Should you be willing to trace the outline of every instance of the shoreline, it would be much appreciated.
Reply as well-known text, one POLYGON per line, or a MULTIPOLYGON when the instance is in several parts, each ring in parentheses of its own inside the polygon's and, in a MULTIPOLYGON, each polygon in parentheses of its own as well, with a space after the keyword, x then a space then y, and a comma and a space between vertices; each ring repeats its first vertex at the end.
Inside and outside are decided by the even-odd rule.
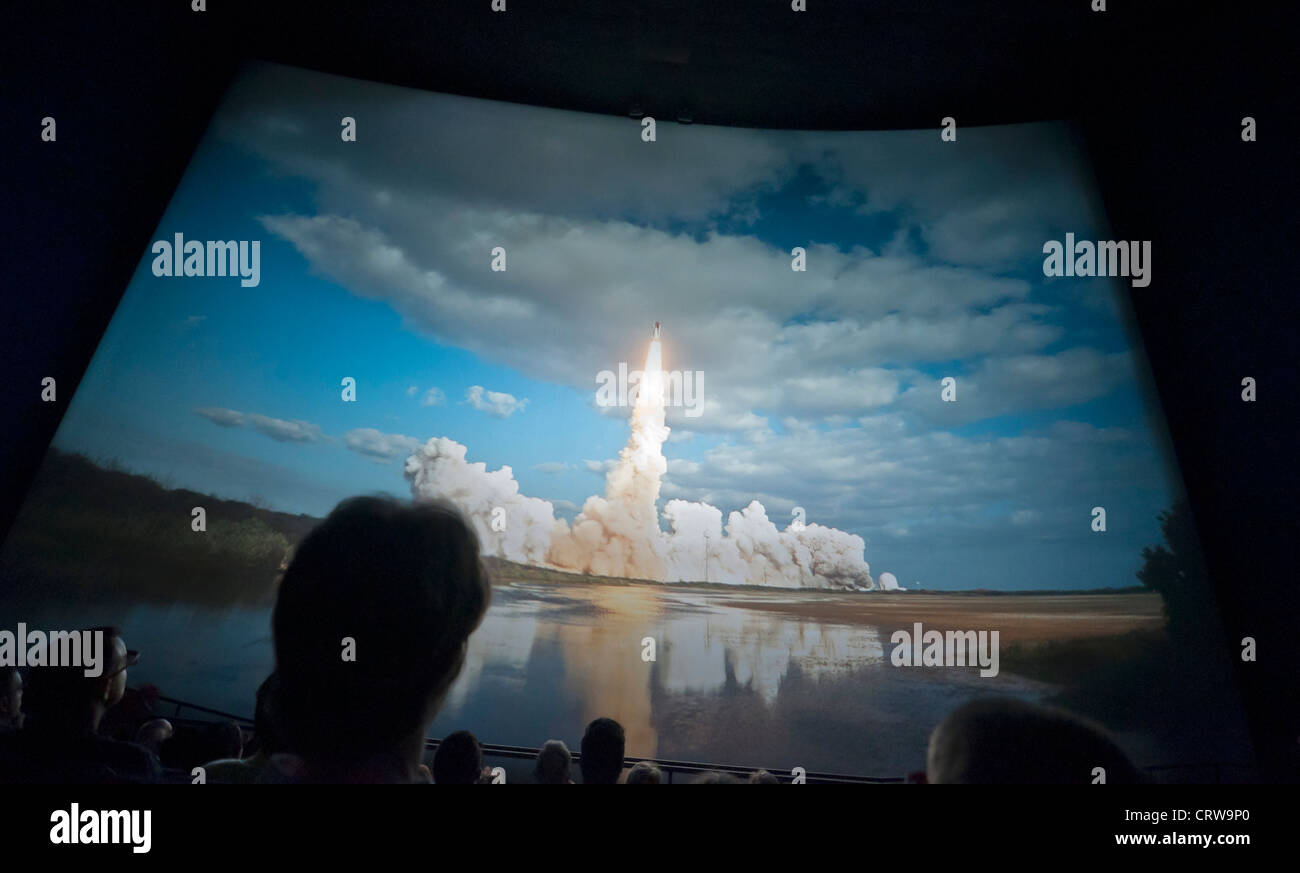
POLYGON ((849 596, 908 596, 1003 597, 1106 596, 1151 595, 1150 591, 1139 585, 1118 588, 993 590, 989 589, 902 589, 894 591, 780 586, 696 581, 680 581, 668 582, 637 578, 578 573, 554 568, 523 564, 492 556, 482 558, 494 581, 512 582, 523 581, 545 584, 570 584, 635 585, 666 589, 686 589, 817 595, 838 597, 849 596))

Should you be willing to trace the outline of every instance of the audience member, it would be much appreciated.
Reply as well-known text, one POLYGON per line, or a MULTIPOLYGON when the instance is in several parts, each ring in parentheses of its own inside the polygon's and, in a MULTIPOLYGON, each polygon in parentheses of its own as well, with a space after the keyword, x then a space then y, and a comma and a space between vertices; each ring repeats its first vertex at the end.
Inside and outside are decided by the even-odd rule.
POLYGON ((90 629, 103 634, 105 662, 98 677, 86 677, 82 666, 42 666, 31 669, 24 700, 25 716, 22 731, 5 736, 0 748, 0 782, 16 782, 68 784, 137 782, 157 782, 162 774, 157 761, 146 749, 132 743, 113 740, 99 734, 101 720, 121 699, 125 691, 128 668, 136 663, 139 653, 128 650, 117 628, 103 627, 90 629))
POLYGON ((157 708, 159 701, 160 691, 154 685, 146 683, 132 687, 127 687, 118 703, 105 713, 100 723, 98 733, 102 736, 129 742, 133 741, 139 728, 143 723, 158 717, 157 708))
POLYGON ((435 784, 474 784, 480 782, 483 777, 482 750, 477 738, 468 730, 460 730, 448 735, 438 746, 433 759, 433 779, 435 784))
POLYGON ((625 736, 623 728, 617 721, 609 718, 597 718, 588 725, 581 742, 580 767, 584 784, 616 784, 622 771, 625 749, 625 736))
POLYGON ((740 784, 740 780, 728 773, 719 771, 708 771, 701 774, 694 779, 691 784, 740 784))
POLYGON ((537 757, 534 770, 535 781, 539 784, 572 784, 571 768, 572 764, 572 754, 561 740, 549 740, 543 745, 537 757))
POLYGON ((254 731, 252 743, 255 750, 251 756, 242 758, 225 758, 211 761, 204 765, 208 782, 220 784, 247 784, 256 783, 273 754, 284 752, 284 744, 275 723, 274 710, 274 696, 276 677, 274 672, 257 689, 254 717, 254 731))
MULTIPOLYGON (((362 497, 345 500, 301 542, 280 584, 271 621, 278 677, 277 714, 287 747, 303 762, 289 779, 310 782, 409 782, 417 780, 426 730, 463 665, 469 636, 482 620, 490 599, 489 577, 480 558, 478 538, 457 510, 445 503, 406 504, 390 498, 362 497)), ((273 763, 283 771, 283 757, 273 756, 273 763)))
POLYGON ((21 729, 23 722, 22 704, 24 684, 22 676, 16 666, 0 667, 0 735, 17 731, 21 729))
POLYGON ((175 732, 173 725, 166 719, 156 718, 147 721, 138 728, 134 739, 135 743, 149 751, 156 758, 161 759, 161 747, 163 743, 171 738, 175 732))
POLYGON ((928 748, 926 777, 929 784, 957 783, 974 784, 1045 784, 1090 783, 1095 779, 1094 768, 1104 768, 1107 784, 1128 784, 1141 781, 1137 769, 1101 726, 1060 709, 1014 699, 996 698, 968 702, 950 713, 932 733, 928 748))
POLYGON ((662 784, 662 775, 660 769, 650 762, 642 761, 633 766, 626 777, 625 784, 662 784))

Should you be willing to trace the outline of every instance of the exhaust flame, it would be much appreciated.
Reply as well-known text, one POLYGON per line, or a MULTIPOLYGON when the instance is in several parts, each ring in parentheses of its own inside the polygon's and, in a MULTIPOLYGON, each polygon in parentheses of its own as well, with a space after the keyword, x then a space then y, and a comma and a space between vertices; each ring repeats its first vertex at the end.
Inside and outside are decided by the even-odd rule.
POLYGON ((579 572, 665 581, 667 543, 659 524, 657 506, 661 482, 668 465, 661 449, 671 430, 666 426, 660 340, 651 340, 630 421, 631 434, 615 465, 607 472, 605 497, 591 496, 585 502, 571 529, 554 538, 547 560, 551 565, 579 572))

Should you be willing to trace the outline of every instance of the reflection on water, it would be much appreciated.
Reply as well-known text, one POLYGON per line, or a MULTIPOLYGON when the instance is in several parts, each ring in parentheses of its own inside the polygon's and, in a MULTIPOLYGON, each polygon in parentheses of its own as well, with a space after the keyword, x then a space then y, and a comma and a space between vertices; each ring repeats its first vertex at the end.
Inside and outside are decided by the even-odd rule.
POLYGON ((962 670, 902 670, 887 664, 881 628, 807 620, 747 606, 748 594, 674 587, 519 584, 498 588, 491 611, 471 641, 467 664, 431 731, 439 736, 466 725, 491 742, 533 746, 557 737, 576 747, 584 724, 599 716, 612 716, 625 726, 629 755, 773 767, 895 775, 922 768, 928 731, 954 706, 978 694, 1002 693, 1035 698, 1048 689, 1007 674, 981 681, 962 670), (656 661, 642 660, 645 637, 655 639, 656 661))
MULTIPOLYGON (((466 665, 430 732, 434 737, 468 727, 485 742, 536 747, 556 737, 577 748, 585 724, 598 716, 612 716, 626 727, 628 755, 892 776, 923 768, 927 733, 951 708, 977 695, 997 693, 1037 698, 1050 689, 1006 673, 987 680, 962 670, 893 668, 884 654, 888 633, 872 626, 829 623, 753 608, 753 594, 674 587, 528 584, 499 585, 489 613, 471 640, 466 665), (642 660, 645 637, 655 639, 656 660, 642 660)), ((168 695, 250 717, 255 689, 272 666, 268 609, 209 610, 139 606, 123 616, 57 614, 60 627, 118 622, 130 644, 145 654, 132 673, 132 683, 152 682, 168 695)))
MULTIPOLYGON (((466 708, 478 715, 482 710, 472 698, 493 699, 514 694, 513 707, 502 700, 508 712, 536 696, 532 681, 541 673, 551 673, 563 701, 564 720, 549 726, 557 736, 604 714, 618 719, 626 728, 629 753, 650 756, 662 754, 651 700, 657 695, 719 695, 729 686, 747 687, 767 704, 774 704, 792 664, 813 679, 845 673, 883 660, 882 646, 876 629, 794 621, 748 610, 735 601, 716 595, 662 590, 646 586, 566 586, 520 585, 500 590, 493 608, 472 640, 465 669, 451 692, 437 727, 463 721, 466 708), (643 660, 645 638, 654 639, 655 661, 643 660)), ((519 738, 518 744, 537 745, 535 732, 519 738)), ((503 723, 500 731, 514 735, 516 728, 503 723)), ((522 727, 530 727, 531 718, 524 715, 522 727)))

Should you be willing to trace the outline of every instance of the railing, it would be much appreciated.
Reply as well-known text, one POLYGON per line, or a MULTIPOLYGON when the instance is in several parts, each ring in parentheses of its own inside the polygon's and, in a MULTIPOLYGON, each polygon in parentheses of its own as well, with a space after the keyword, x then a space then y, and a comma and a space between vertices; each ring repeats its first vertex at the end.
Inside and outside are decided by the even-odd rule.
MULTIPOLYGON (((657 767, 671 785, 674 775, 694 776, 710 772, 720 772, 747 779, 757 768, 649 758, 625 757, 625 766, 629 767, 644 761, 657 767)), ((1225 771, 1234 771, 1248 779, 1253 769, 1246 765, 1223 762, 1206 763, 1158 765, 1147 766, 1140 768, 1154 777, 1164 773, 1210 770, 1214 773, 1213 784, 1222 784, 1225 771)), ((174 706, 174 715, 168 717, 180 723, 204 723, 213 720, 190 718, 181 715, 182 710, 191 710, 234 722, 251 731, 253 726, 253 720, 214 709, 159 695, 156 700, 174 706)), ((899 784, 907 782, 905 777, 877 777, 816 772, 804 773, 807 783, 836 784, 899 784)), ((535 760, 541 749, 519 746, 480 744, 484 759, 535 760)), ((786 783, 794 778, 792 771, 766 768, 780 780, 786 783)), ((426 751, 435 752, 441 741, 427 737, 425 743, 426 751)), ((580 752, 572 752, 574 764, 580 763, 580 752)), ((167 717, 158 712, 159 717, 167 717)))
POLYGON ((157 717, 161 718, 165 717, 183 722, 200 721, 211 721, 186 718, 181 716, 182 709, 192 710, 219 717, 224 720, 234 721, 241 726, 251 729, 254 723, 252 719, 238 716, 218 710, 190 703, 162 695, 158 695, 152 699, 175 706, 173 716, 165 716, 161 713, 156 713, 157 717))
MULTIPOLYGON (((758 768, 628 756, 624 756, 624 767, 630 767, 643 761, 658 767, 670 785, 675 774, 690 776, 713 772, 725 773, 744 779, 749 777, 758 768)), ((905 777, 877 777, 827 773, 805 772, 806 782, 813 783, 891 784, 905 782, 905 777)), ((534 761, 540 750, 535 748, 489 744, 481 744, 484 758, 499 758, 534 761)), ((795 776, 790 770, 768 769, 768 772, 782 781, 789 781, 795 776)), ((435 739, 426 739, 426 748, 435 751, 441 741, 435 739)), ((572 752, 572 759, 575 764, 580 764, 581 752, 572 752)))
MULTIPOLYGON (((668 783, 672 784, 675 776, 689 777, 711 772, 721 772, 744 779, 749 777, 758 768, 627 756, 624 758, 625 766, 630 767, 643 761, 653 764, 663 773, 668 783)), ((206 723, 212 720, 182 716, 181 712, 188 710, 234 722, 251 731, 253 724, 251 719, 169 697, 160 695, 154 699, 174 707, 171 717, 159 712, 157 717, 166 717, 180 724, 206 723)), ((906 782, 904 777, 877 777, 815 772, 805 772, 805 778, 808 783, 893 784, 906 782)), ((499 759, 529 761, 535 761, 540 749, 527 747, 492 744, 480 744, 484 760, 499 759)), ((788 782, 795 777, 790 770, 768 769, 777 779, 788 782)), ((425 746, 427 751, 436 752, 441 740, 426 737, 425 746)), ((572 752, 574 764, 580 764, 581 752, 572 752)))

